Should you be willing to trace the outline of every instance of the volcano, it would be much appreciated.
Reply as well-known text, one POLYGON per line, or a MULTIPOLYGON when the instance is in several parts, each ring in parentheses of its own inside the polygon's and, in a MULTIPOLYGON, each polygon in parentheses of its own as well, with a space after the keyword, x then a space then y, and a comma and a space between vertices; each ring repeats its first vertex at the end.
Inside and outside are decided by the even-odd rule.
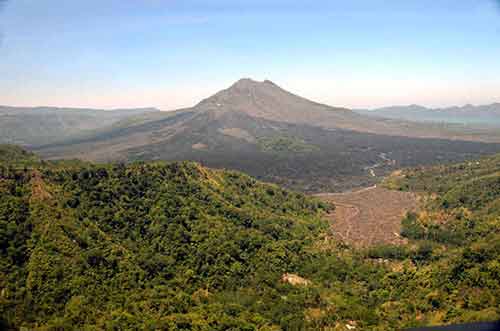
POLYGON ((34 149, 48 159, 75 158, 93 161, 192 160, 214 167, 241 170, 259 178, 307 191, 328 190, 371 184, 380 176, 397 167, 425 164, 443 160, 456 161, 500 150, 499 145, 449 139, 455 137, 441 127, 377 118, 363 115, 344 108, 332 107, 312 101, 289 92, 268 80, 261 82, 246 78, 238 81, 229 87, 203 100, 193 107, 175 111, 146 113, 120 122, 82 137, 55 144, 40 146, 34 149))

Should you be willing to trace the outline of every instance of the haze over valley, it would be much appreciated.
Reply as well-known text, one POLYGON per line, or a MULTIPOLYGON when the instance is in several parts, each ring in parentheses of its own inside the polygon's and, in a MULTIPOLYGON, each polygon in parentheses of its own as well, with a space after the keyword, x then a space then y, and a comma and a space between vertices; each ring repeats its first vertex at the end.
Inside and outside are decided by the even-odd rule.
POLYGON ((376 117, 405 120, 418 122, 433 123, 441 123, 460 124, 464 126, 481 126, 493 128, 500 128, 500 103, 493 103, 493 104, 477 106, 469 105, 432 109, 417 105, 401 106, 394 106, 369 110, 356 110, 358 113, 376 117))

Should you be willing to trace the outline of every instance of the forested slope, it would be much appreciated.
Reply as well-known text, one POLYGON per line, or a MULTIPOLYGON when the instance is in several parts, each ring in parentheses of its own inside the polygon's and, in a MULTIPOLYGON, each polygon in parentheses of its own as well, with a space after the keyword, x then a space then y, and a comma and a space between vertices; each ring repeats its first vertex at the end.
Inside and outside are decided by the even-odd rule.
MULTIPOLYGON (((408 246, 374 247, 366 251, 358 251, 334 241, 328 234, 328 225, 320 216, 331 207, 314 199, 259 182, 240 173, 207 169, 190 162, 95 165, 76 161, 42 162, 29 154, 15 158, 4 157, 10 148, 2 147, 0 152, 0 328, 17 330, 21 327, 36 330, 344 330, 354 326, 359 330, 395 330, 402 327, 454 322, 495 319, 499 317, 499 223, 495 207, 494 188, 483 208, 454 207, 451 199, 444 205, 440 199, 458 186, 450 179, 449 188, 429 199, 428 209, 405 220, 403 234, 412 240, 408 246)), ((390 184, 394 187, 417 189, 433 172, 414 170, 392 178, 390 184)))
POLYGON ((325 226, 317 216, 323 205, 300 194, 284 191, 274 186, 259 183, 247 176, 235 173, 208 170, 194 163, 147 164, 98 166, 72 163, 18 165, 11 163, 0 166, 0 178, 1 302, 3 323, 12 326, 24 325, 82 329, 86 326, 106 329, 121 328, 183 328, 192 324, 207 329, 245 328, 247 324, 272 324, 272 313, 262 317, 258 312, 245 312, 241 301, 256 300, 256 296, 273 295, 270 289, 275 288, 282 273, 295 270, 303 255, 303 246, 325 226), (233 291, 249 291, 245 300, 233 291))
MULTIPOLYGON (((405 280, 404 286, 414 289, 414 302, 426 302, 433 311, 431 320, 435 325, 439 323, 500 320, 500 155, 475 161, 451 165, 444 165, 427 168, 411 169, 395 173, 386 180, 386 185, 394 189, 409 190, 421 193, 424 200, 424 208, 417 214, 408 215, 402 222, 402 235, 410 239, 412 244, 420 244, 421 254, 427 262, 423 268, 417 268, 410 278, 405 280)), ((411 249, 398 250, 399 258, 405 261, 411 249)))

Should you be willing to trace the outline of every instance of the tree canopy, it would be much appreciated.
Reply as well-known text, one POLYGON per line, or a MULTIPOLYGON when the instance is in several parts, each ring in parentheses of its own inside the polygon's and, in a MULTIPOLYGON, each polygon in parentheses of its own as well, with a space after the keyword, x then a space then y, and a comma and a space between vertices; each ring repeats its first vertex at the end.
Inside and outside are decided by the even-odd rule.
POLYGON ((422 210, 404 218, 402 232, 410 241, 407 246, 385 246, 359 251, 328 239, 329 225, 322 215, 333 207, 313 198, 263 183, 238 172, 208 169, 192 162, 115 164, 92 164, 75 161, 44 162, 14 148, 16 157, 5 157, 14 150, 1 147, 0 152, 0 328, 17 330, 22 327, 35 330, 346 330, 347 326, 365 330, 389 330, 421 325, 498 319, 500 315, 500 208, 497 176, 500 158, 484 159, 479 163, 424 169, 410 169, 389 178, 385 184, 395 189, 409 189, 420 192, 425 203, 422 210))

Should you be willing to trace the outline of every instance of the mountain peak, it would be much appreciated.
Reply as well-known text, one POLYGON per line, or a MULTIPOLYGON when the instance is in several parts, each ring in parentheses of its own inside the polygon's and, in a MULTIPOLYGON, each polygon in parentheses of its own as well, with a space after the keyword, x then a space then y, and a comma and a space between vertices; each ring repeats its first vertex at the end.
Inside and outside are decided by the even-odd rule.
POLYGON ((325 117, 342 117, 343 121, 345 116, 352 117, 352 112, 345 109, 334 108, 311 101, 289 92, 269 80, 258 81, 248 78, 242 78, 228 88, 221 91, 210 97, 203 100, 196 106, 197 110, 214 112, 218 115, 229 113, 243 113, 252 117, 255 117, 278 121, 303 122, 309 122, 315 120, 319 123, 323 123, 325 117), (336 112, 331 112, 331 110, 336 110, 336 112))
POLYGON ((257 81, 250 78, 242 78, 228 88, 223 90, 208 98, 201 101, 198 106, 218 109, 219 111, 228 110, 234 111, 239 110, 247 113, 251 113, 257 108, 265 108, 269 111, 281 108, 288 108, 290 104, 304 103, 305 100, 284 90, 269 80, 257 81))
POLYGON ((229 89, 251 89, 260 86, 270 85, 271 86, 275 86, 275 84, 268 80, 265 80, 261 82, 259 81, 254 80, 250 78, 242 78, 232 85, 229 89))
POLYGON ((237 81, 237 82, 233 84, 233 86, 246 85, 251 85, 258 84, 259 82, 250 78, 242 78, 237 81))

